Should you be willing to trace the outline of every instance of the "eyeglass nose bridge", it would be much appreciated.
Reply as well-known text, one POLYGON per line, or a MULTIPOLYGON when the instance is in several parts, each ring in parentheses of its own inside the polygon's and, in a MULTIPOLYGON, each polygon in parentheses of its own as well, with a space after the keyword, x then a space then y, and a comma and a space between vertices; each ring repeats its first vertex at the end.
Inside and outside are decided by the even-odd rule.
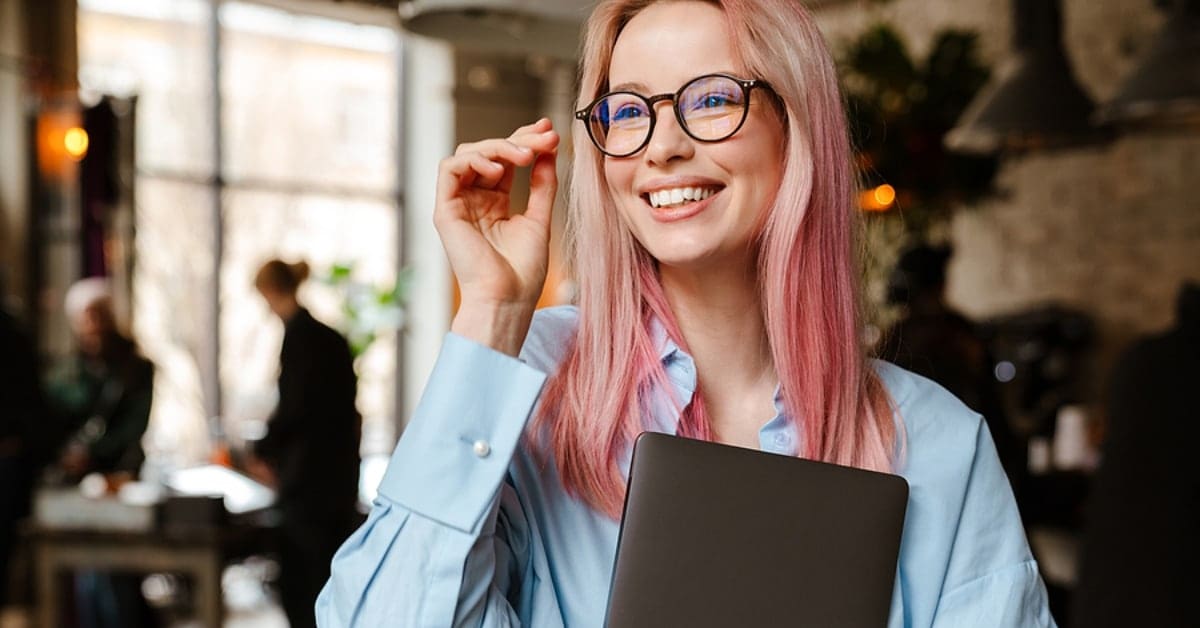
POLYGON ((657 109, 657 104, 666 101, 670 102, 673 115, 682 132, 690 138, 694 138, 683 117, 678 105, 679 93, 664 93, 643 98, 647 104, 650 117, 650 123, 647 129, 645 137, 639 150, 643 149, 650 144, 653 139, 654 132, 657 127, 658 118, 657 109))

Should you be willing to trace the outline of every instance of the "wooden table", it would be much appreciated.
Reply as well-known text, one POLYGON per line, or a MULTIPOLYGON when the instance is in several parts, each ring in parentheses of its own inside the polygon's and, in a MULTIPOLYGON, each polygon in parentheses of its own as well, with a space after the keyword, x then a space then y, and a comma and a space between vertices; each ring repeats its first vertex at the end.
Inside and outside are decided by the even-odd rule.
POLYGON ((217 528, 187 530, 173 533, 51 529, 34 527, 27 537, 32 541, 37 580, 38 626, 45 628, 58 628, 61 624, 60 614, 66 598, 58 586, 58 574, 65 571, 86 570, 124 570, 144 573, 167 572, 191 576, 197 618, 203 626, 216 628, 221 625, 223 610, 221 576, 225 555, 226 535, 217 528))

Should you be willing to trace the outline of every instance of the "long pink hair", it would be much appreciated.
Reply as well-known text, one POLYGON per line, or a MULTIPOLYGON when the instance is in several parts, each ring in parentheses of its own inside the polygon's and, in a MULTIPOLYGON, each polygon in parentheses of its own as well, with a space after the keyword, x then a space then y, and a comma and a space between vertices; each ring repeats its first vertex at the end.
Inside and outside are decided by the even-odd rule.
MULTIPOLYGON (((812 18, 796 0, 708 0, 723 9, 738 56, 749 76, 765 80, 785 108, 787 133, 782 184, 758 240, 760 306, 787 413, 802 437, 801 457, 881 471, 891 470, 898 453, 899 428, 888 393, 870 366, 860 344, 860 296, 854 242, 858 222, 853 200, 856 186, 843 107, 832 59, 812 18)), ((605 183, 602 156, 592 145, 582 124, 573 125, 574 161, 569 202, 567 246, 579 287, 579 326, 559 371, 550 379, 530 433, 541 451, 549 450, 568 491, 616 519, 620 515, 626 486, 616 460, 642 429, 653 389, 672 391, 650 331, 650 322, 656 317, 679 346, 686 348, 658 278, 655 261, 623 224, 605 183)), ((657 0, 603 0, 587 23, 578 106, 582 107, 607 89, 611 52, 622 28, 640 11, 657 0)), ((713 438, 699 389, 682 413, 678 433, 698 438, 713 438)))

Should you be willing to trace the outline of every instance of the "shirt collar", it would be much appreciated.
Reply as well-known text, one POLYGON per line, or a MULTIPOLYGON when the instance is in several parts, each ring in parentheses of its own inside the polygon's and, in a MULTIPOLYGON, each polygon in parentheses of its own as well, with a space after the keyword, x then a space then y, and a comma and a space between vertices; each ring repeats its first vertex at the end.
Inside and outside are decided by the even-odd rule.
POLYGON ((666 364, 669 358, 682 351, 679 347, 666 331, 665 326, 657 316, 653 315, 650 321, 649 331, 652 342, 658 350, 658 356, 661 362, 666 364))
MULTIPOLYGON (((649 325, 649 333, 667 377, 674 389, 675 398, 679 400, 679 406, 660 395, 656 395, 651 399, 649 409, 651 415, 647 417, 646 429, 672 435, 677 434, 681 408, 691 402, 696 386, 696 370, 692 357, 677 344, 667 333, 664 325, 656 316, 652 316, 649 325)), ((785 416, 781 388, 777 384, 774 402, 777 415, 760 429, 760 450, 795 455, 798 441, 795 426, 785 416)), ((628 478, 632 442, 630 447, 619 459, 619 465, 623 475, 628 478)))

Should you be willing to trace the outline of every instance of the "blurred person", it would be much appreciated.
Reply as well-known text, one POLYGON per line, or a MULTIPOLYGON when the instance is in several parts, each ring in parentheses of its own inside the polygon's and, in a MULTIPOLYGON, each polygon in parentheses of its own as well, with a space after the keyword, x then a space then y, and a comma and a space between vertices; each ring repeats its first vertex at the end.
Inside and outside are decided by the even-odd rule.
MULTIPOLYGON (((141 355, 135 341, 118 328, 113 310, 110 284, 105 278, 94 277, 80 280, 69 287, 64 300, 64 310, 76 341, 76 352, 51 374, 46 390, 50 410, 68 436, 57 461, 57 480, 73 484, 92 473, 103 474, 110 492, 137 478, 146 457, 141 441, 148 425, 153 393, 154 365, 141 355)), ((76 608, 79 624, 85 628, 131 628, 156 624, 152 611, 141 594, 141 575, 113 574, 85 570, 75 574, 76 608)))
POLYGON ((69 434, 66 445, 57 460, 64 481, 76 482, 89 473, 103 473, 112 487, 137 478, 146 455, 140 442, 148 426, 153 392, 154 365, 141 355, 134 340, 118 329, 112 307, 109 282, 102 278, 87 278, 77 282, 68 289, 64 302, 64 309, 76 340, 76 352, 52 373, 47 388, 47 396, 51 409, 69 434))
POLYGON ((1200 379, 1200 284, 1188 283, 1179 292, 1176 323, 1170 331, 1135 342, 1120 358, 1111 373, 1107 394, 1107 426, 1100 464, 1093 481, 1084 532, 1083 553, 1072 613, 1073 626, 1092 628, 1136 626, 1200 626, 1200 570, 1200 470, 1191 459, 1192 448, 1200 439, 1200 414, 1192 389, 1200 379))
POLYGON ((1009 423, 999 398, 988 349, 976 325, 946 302, 946 268, 954 252, 950 245, 936 246, 922 243, 909 248, 902 253, 889 281, 888 301, 905 309, 902 317, 885 333, 877 354, 882 358, 940 384, 970 408, 982 414, 988 425, 1002 462, 1012 481, 1016 482, 1024 472, 1024 453, 1009 423))
POLYGON ((360 463, 361 418, 356 408, 357 383, 351 351, 344 336, 314 318, 298 301, 297 291, 310 273, 306 262, 291 264, 276 259, 263 264, 255 278, 255 287, 275 315, 284 323, 278 384, 278 405, 267 424, 267 434, 254 446, 251 473, 276 486, 278 507, 282 514, 280 548, 280 592, 284 609, 293 628, 315 625, 313 606, 322 585, 329 578, 331 557, 359 520, 357 506, 360 463))
MULTIPOLYGON (((40 387, 38 364, 33 338, 0 301, 0 610, 8 603, 10 559, 15 548, 17 523, 29 513, 33 482, 45 458, 45 447, 48 443, 43 402, 40 387)), ((4 286, 0 283, 0 299, 5 298, 4 286)))
POLYGON ((368 520, 340 549, 316 609, 323 626, 595 626, 605 614, 633 441, 644 429, 903 475, 911 487, 891 616, 891 626, 1053 627, 1044 589, 987 427, 982 419, 934 382, 866 356, 861 345, 852 154, 834 63, 812 16, 795 0, 603 0, 593 10, 582 49, 567 224, 580 304, 534 311, 546 278, 560 136, 547 118, 519 128, 511 136, 463 144, 440 164, 433 216, 462 298, 420 402, 393 455, 368 520), (520 167, 530 167, 531 190, 525 210, 509 213, 513 180, 520 167))

